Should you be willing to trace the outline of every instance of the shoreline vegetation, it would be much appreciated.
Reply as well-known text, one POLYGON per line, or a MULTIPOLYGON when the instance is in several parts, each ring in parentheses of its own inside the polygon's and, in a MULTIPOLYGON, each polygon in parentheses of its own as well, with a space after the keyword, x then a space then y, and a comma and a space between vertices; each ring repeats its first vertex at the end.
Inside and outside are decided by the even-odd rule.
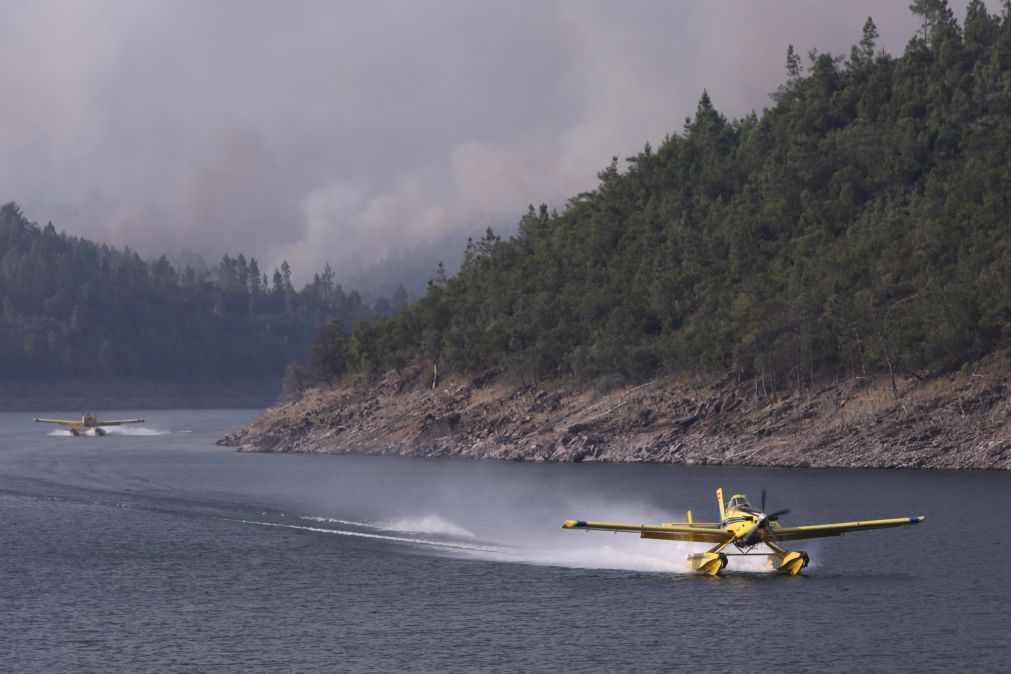
MULTIPOLYGON (((117 394, 109 381, 151 399, 135 382, 148 382, 173 400, 227 399, 217 389, 234 387, 236 401, 248 400, 247 393, 230 382, 270 381, 270 389, 279 389, 286 364, 305 358, 319 326, 330 320, 349 322, 395 314, 409 299, 402 288, 391 299, 379 298, 369 304, 356 291, 344 292, 329 264, 299 291, 293 284, 291 267, 284 261, 271 280, 253 257, 223 255, 221 262, 207 268, 176 269, 165 256, 147 262, 129 248, 119 249, 57 231, 52 223, 41 226, 28 220, 14 201, 0 206, 0 388, 12 389, 12 382, 31 388, 39 379, 55 389, 93 384, 115 399, 132 400, 133 394, 117 394)), ((0 396, 0 401, 17 400, 17 392, 0 396)))
POLYGON ((501 372, 491 371, 474 378, 450 378, 432 388, 430 368, 411 367, 372 383, 359 379, 334 387, 308 389, 297 399, 274 406, 248 427, 229 434, 218 443, 245 451, 332 454, 348 453, 558 462, 638 462, 796 467, 876 468, 1011 469, 1011 379, 1007 353, 995 353, 953 373, 935 376, 896 375, 894 384, 887 374, 826 382, 799 391, 773 393, 758 380, 708 380, 700 376, 667 376, 637 385, 601 390, 556 384, 510 384, 501 372))
POLYGON ((1008 356, 1011 343, 1011 204, 1007 191, 1011 151, 1011 4, 997 17, 979 0, 969 2, 961 26, 944 0, 918 0, 909 7, 923 24, 898 58, 877 49, 877 28, 869 17, 848 57, 810 51, 806 70, 792 45, 786 51, 786 77, 766 110, 728 120, 705 92, 682 130, 599 172, 597 189, 570 198, 561 212, 531 205, 513 237, 504 240, 491 231, 466 247, 459 273, 449 278, 440 267, 423 297, 390 318, 324 326, 317 336, 305 366, 290 366, 284 384, 292 399, 222 442, 250 451, 354 452, 553 461, 642 461, 783 466, 1008 468, 1011 461, 1008 356))

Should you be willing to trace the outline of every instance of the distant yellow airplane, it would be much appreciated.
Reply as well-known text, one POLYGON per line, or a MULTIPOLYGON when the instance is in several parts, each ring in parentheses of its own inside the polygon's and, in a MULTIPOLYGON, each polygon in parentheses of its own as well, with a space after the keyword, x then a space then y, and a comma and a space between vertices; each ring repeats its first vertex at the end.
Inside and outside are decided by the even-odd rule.
POLYGON ((716 493, 721 522, 694 522, 690 509, 687 514, 687 522, 646 525, 566 520, 562 528, 638 533, 641 538, 709 543, 717 544, 708 551, 688 555, 687 562, 692 569, 715 576, 728 564, 728 556, 765 556, 769 566, 780 572, 796 575, 810 562, 806 552, 787 550, 779 544, 786 541, 822 537, 839 536, 847 532, 903 526, 924 521, 924 516, 792 527, 782 527, 777 520, 790 510, 765 513, 765 490, 762 491, 761 509, 755 510, 743 494, 735 494, 725 508, 722 489, 718 489, 716 493), (760 542, 772 551, 767 553, 753 550, 760 542), (732 543, 739 552, 722 552, 732 543))
POLYGON ((47 423, 60 425, 69 427, 70 433, 74 436, 86 435, 89 430, 96 436, 104 436, 107 432, 101 427, 108 426, 112 426, 136 423, 143 423, 145 419, 103 420, 97 420, 95 413, 87 413, 82 415, 81 420, 66 420, 39 418, 33 420, 38 423, 47 423))

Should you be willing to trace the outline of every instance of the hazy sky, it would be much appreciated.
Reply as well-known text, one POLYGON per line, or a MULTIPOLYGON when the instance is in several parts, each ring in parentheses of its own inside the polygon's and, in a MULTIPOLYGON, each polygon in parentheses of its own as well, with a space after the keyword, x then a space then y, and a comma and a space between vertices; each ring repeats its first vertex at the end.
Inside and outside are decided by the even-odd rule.
MULTIPOLYGON (((899 54, 917 28, 906 0, 683 2, 665 1, 285 1, 70 1, 2 2, 0 29, 0 201, 18 200, 31 220, 53 220, 58 228, 151 255, 190 248, 212 261, 225 252, 256 255, 267 270, 287 258, 301 280, 330 260, 345 278, 361 267, 448 230, 516 221, 528 203, 562 204, 566 198, 595 186, 596 174, 615 155, 626 157, 680 129, 706 87, 718 109, 734 118, 769 105, 768 94, 783 81, 786 46, 848 54, 869 14, 879 27, 881 48, 899 54)), ((961 21, 965 1, 951 3, 961 21)))

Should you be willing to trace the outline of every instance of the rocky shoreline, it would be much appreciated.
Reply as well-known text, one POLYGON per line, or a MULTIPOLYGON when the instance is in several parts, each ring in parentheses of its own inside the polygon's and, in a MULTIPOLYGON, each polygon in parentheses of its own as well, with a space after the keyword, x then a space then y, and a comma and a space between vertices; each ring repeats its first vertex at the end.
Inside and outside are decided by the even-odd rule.
POLYGON ((499 371, 474 378, 446 380, 433 390, 428 371, 418 367, 388 373, 380 382, 355 381, 332 389, 316 388, 269 410, 248 427, 230 434, 218 442, 243 451, 384 454, 424 457, 454 457, 553 462, 640 462, 798 467, 996 469, 1011 469, 1011 380, 1008 353, 996 353, 956 372, 937 376, 896 375, 894 387, 889 375, 832 381, 798 392, 772 393, 753 380, 708 381, 697 377, 664 377, 642 384, 603 391, 564 385, 510 385, 499 371))

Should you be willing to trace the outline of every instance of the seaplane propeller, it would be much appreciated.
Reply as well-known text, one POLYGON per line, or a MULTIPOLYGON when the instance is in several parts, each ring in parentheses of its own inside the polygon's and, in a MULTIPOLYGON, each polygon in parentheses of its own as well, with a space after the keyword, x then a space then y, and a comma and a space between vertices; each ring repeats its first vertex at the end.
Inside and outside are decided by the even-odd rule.
POLYGON ((747 506, 739 508, 743 511, 747 512, 757 517, 755 525, 747 534, 740 539, 739 546, 752 546, 761 541, 760 530, 764 530, 773 540, 778 540, 774 530, 769 525, 770 522, 777 522, 779 518, 789 513, 790 509, 783 509, 770 513, 766 513, 766 491, 763 487, 761 494, 761 506, 760 511, 747 506))

